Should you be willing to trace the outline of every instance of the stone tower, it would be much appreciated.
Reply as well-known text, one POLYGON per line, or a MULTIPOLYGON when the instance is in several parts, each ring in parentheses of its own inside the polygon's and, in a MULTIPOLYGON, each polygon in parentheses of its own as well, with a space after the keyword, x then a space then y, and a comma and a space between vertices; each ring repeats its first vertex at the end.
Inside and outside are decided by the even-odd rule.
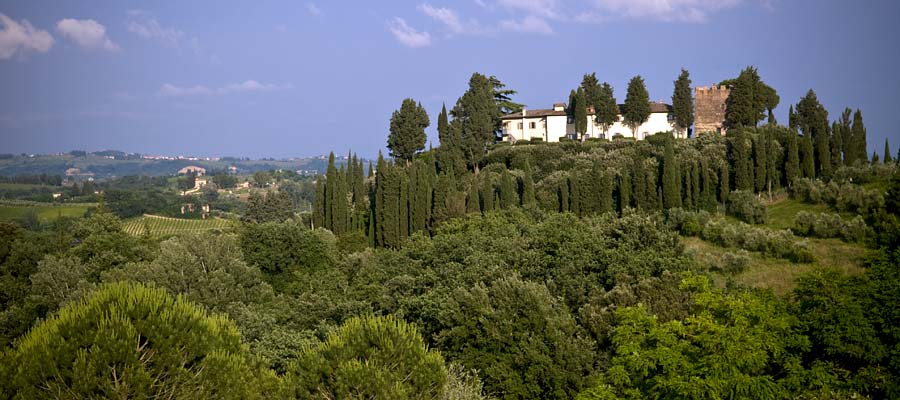
POLYGON ((725 131, 724 125, 726 102, 731 90, 725 86, 715 86, 704 86, 695 88, 695 101, 694 105, 695 123, 695 133, 714 132, 724 135, 725 131))

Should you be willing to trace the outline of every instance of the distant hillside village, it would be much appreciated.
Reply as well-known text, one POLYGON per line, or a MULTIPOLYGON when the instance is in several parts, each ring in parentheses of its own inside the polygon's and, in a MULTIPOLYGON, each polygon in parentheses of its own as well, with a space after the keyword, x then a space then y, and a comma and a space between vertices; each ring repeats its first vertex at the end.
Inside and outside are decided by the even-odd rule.
POLYGON ((725 86, 714 85, 694 88, 694 108, 695 126, 693 130, 677 130, 673 106, 662 101, 649 102, 650 114, 646 121, 634 128, 625 122, 625 104, 617 104, 618 110, 613 122, 605 127, 599 122, 593 105, 587 106, 585 116, 586 122, 584 135, 577 135, 575 110, 564 103, 554 103, 551 109, 529 109, 523 106, 521 112, 510 113, 501 117, 501 137, 503 141, 540 140, 547 142, 558 142, 561 138, 576 139, 586 139, 590 138, 607 139, 615 137, 631 138, 641 140, 654 133, 672 131, 676 137, 685 138, 693 132, 713 132, 724 134, 724 127, 726 103, 730 90, 725 86))

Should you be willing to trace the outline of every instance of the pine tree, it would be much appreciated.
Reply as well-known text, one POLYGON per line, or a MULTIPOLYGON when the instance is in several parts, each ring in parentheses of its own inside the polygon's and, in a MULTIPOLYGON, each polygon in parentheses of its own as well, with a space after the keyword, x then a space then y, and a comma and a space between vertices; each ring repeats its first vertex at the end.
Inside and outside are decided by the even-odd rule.
POLYGON ((535 191, 530 164, 526 161, 524 166, 521 187, 522 185, 521 196, 521 203, 523 207, 534 206, 536 202, 535 195, 535 191))
POLYGON ((858 160, 864 163, 868 163, 867 152, 867 148, 866 129, 863 122, 863 118, 860 110, 858 108, 854 113, 850 136, 851 138, 851 150, 854 154, 854 161, 858 160))
POLYGON ((668 209, 681 206, 681 183, 678 177, 678 165, 675 159, 673 140, 667 137, 665 141, 663 158, 662 163, 662 180, 663 202, 663 208, 668 209))
POLYGON ((886 136, 885 140, 884 149, 884 163, 887 164, 893 161, 892 158, 888 139, 886 136))
POLYGON ((648 93, 645 86, 644 81, 641 76, 636 76, 630 80, 624 105, 624 113, 623 117, 625 124, 631 128, 635 139, 639 139, 643 138, 639 134, 638 129, 643 123, 647 121, 651 113, 648 93))
POLYGON ((693 100, 691 90, 691 82, 688 71, 682 67, 681 73, 674 83, 674 90, 672 98, 673 111, 676 129, 680 137, 686 138, 688 129, 694 124, 693 105, 693 100))
POLYGON ((619 119, 619 107, 614 96, 614 90, 608 83, 604 82, 601 86, 599 103, 595 112, 595 123, 602 126, 605 138, 609 139, 608 132, 609 128, 619 119))
POLYGON ((584 74, 580 87, 584 93, 586 102, 585 103, 586 106, 592 107, 596 110, 599 106, 601 95, 601 87, 595 72, 590 74, 584 74))
POLYGON ((501 111, 494 97, 495 83, 485 76, 475 72, 469 80, 469 88, 458 101, 451 112, 455 122, 459 124, 461 143, 465 159, 476 174, 480 171, 480 163, 487 150, 487 146, 495 140, 495 130, 499 127, 501 111))
POLYGON ((774 110, 780 100, 775 90, 764 83, 761 79, 756 68, 751 66, 744 69, 737 78, 721 82, 725 86, 730 86, 730 93, 726 102, 725 123, 728 128, 740 126, 756 126, 759 121, 766 117, 766 110, 774 110))
POLYGON ((574 125, 577 139, 583 139, 587 129, 587 102, 584 91, 580 88, 576 92, 575 102, 573 114, 574 118, 574 125))
POLYGON ((390 155, 395 158, 406 161, 407 165, 413 158, 413 157, 424 149, 427 139, 425 130, 430 124, 427 113, 422 105, 411 98, 403 99, 400 109, 393 112, 390 122, 390 134, 388 137, 387 146, 390 150, 390 155))

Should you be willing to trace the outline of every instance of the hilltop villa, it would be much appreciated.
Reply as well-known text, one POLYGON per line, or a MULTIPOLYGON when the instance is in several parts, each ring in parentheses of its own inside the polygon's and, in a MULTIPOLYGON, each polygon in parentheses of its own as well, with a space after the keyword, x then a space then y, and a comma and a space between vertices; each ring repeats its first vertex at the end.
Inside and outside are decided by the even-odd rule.
MULTIPOLYGON (((576 137, 574 121, 568 116, 565 103, 555 103, 552 109, 523 110, 519 113, 508 114, 501 117, 502 122, 501 129, 503 141, 509 141, 539 139, 547 142, 556 142, 565 137, 575 139, 576 137)), ((585 138, 611 138, 617 135, 630 138, 642 139, 655 133, 674 130, 674 119, 671 105, 651 101, 651 114, 647 121, 638 127, 637 133, 623 123, 622 116, 624 105, 619 105, 620 110, 618 119, 605 133, 603 127, 594 122, 594 111, 592 107, 588 107, 587 114, 588 120, 585 138)))

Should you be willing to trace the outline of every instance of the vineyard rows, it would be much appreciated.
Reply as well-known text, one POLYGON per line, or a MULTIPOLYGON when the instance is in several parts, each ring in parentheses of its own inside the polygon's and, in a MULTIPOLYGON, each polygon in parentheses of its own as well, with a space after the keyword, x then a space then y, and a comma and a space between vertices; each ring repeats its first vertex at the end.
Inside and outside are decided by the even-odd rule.
POLYGON ((216 218, 204 219, 181 219, 146 215, 142 217, 124 222, 124 229, 127 233, 138 236, 144 234, 145 230, 145 225, 149 229, 150 235, 155 237, 166 236, 188 233, 198 233, 213 230, 226 230, 232 226, 232 221, 225 219, 216 218))

